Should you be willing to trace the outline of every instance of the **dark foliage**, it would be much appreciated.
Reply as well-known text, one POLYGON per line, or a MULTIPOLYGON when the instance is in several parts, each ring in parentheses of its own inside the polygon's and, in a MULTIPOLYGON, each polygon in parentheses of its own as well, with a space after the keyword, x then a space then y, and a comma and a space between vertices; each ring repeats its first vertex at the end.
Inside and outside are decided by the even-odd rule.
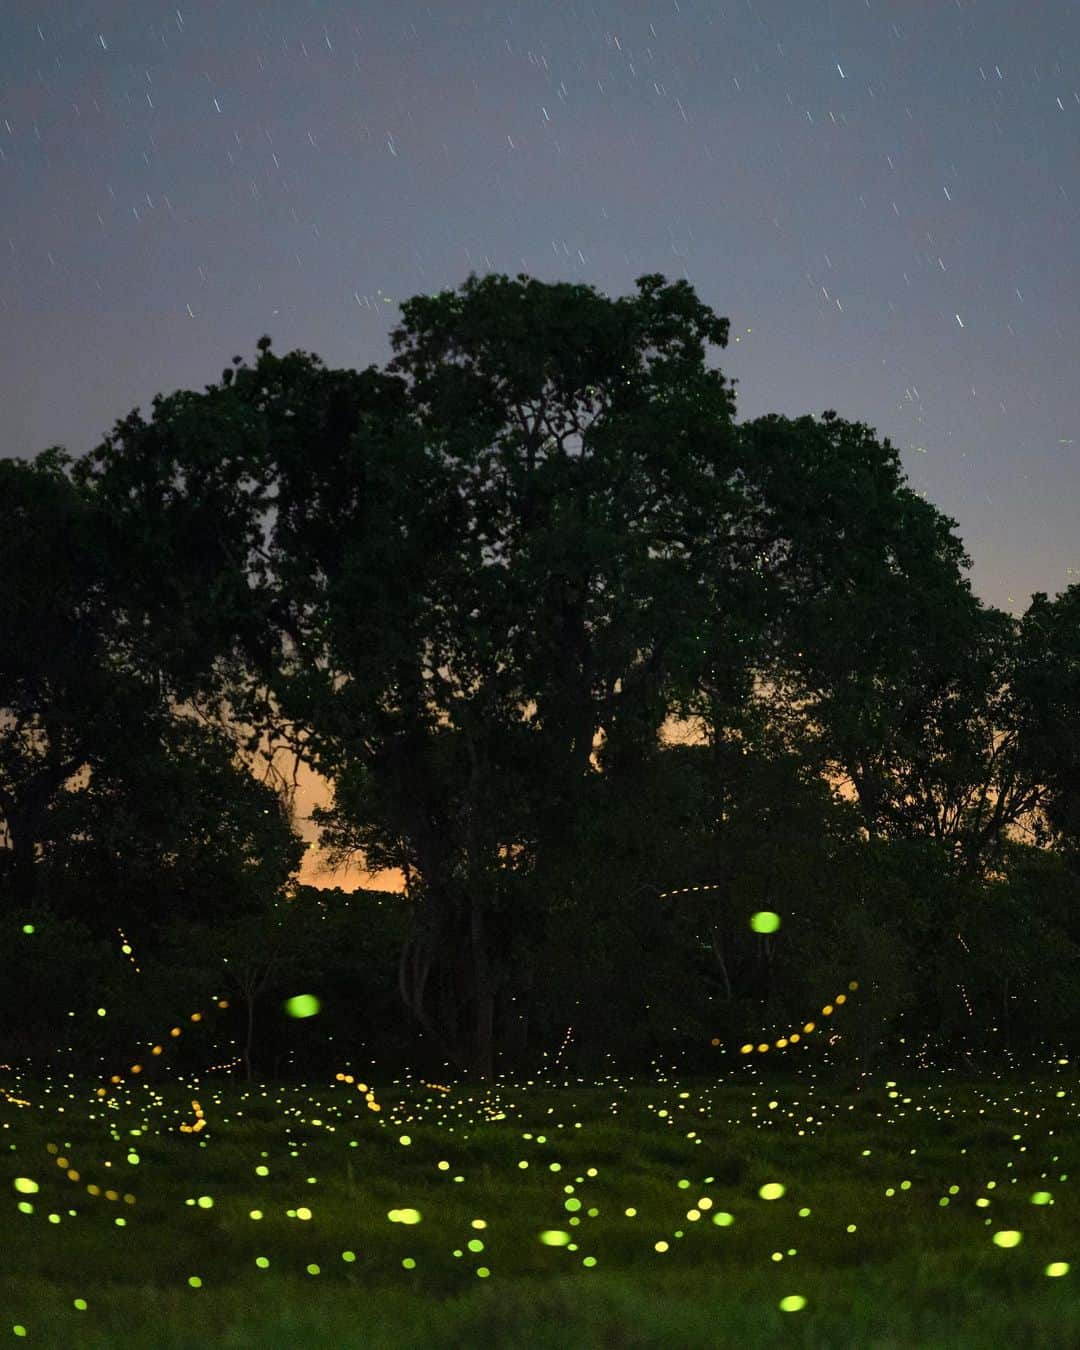
POLYGON ((1034 600, 1020 622, 973 597, 955 524, 907 488, 895 448, 837 414, 736 423, 733 389, 704 356, 728 331, 686 283, 645 275, 633 296, 612 301, 588 287, 473 275, 461 290, 407 301, 387 370, 333 371, 304 351, 235 363, 215 386, 156 398, 149 422, 136 409, 81 463, 52 447, 31 463, 0 460, 0 923, 10 961, 0 988, 4 1055, 118 1054, 202 1004, 229 1003, 183 1050, 265 1075, 376 1060, 481 1076, 562 1065, 640 1067, 670 1055, 703 1069, 740 1046, 814 1034, 834 1062, 862 1065, 904 1049, 970 1057, 1080 1037, 1080 587, 1034 600), (330 780, 334 799, 314 817, 332 860, 403 871, 405 896, 314 891, 295 882, 303 850, 280 760, 286 751, 330 780), (282 1004, 303 991, 322 1001, 317 1019, 288 1019, 282 1004), (675 716, 696 728, 695 744, 668 744, 661 730, 675 716), (779 913, 778 932, 751 931, 756 911, 779 913), (840 993, 827 1026, 800 1033, 840 993))

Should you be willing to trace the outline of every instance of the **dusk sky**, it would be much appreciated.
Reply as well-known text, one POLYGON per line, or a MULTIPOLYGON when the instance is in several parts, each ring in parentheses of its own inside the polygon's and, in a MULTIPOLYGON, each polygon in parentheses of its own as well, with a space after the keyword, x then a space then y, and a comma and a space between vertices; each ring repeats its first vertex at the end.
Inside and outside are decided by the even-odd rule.
POLYGON ((737 381, 738 416, 836 412, 868 423, 899 447, 911 485, 954 519, 973 561, 972 587, 984 601, 1020 614, 1036 589, 1053 595, 1080 578, 1080 371, 1080 6, 1072 0, 633 0, 417 3, 334 0, 95 0, 7 0, 0 16, 0 362, 1 455, 29 458, 55 442, 81 455, 132 408, 180 387, 200 389, 268 332, 279 355, 300 346, 338 367, 384 363, 402 298, 461 285, 471 269, 588 283, 611 296, 628 294, 645 271, 689 280, 701 300, 731 320, 731 344, 710 359, 737 381))

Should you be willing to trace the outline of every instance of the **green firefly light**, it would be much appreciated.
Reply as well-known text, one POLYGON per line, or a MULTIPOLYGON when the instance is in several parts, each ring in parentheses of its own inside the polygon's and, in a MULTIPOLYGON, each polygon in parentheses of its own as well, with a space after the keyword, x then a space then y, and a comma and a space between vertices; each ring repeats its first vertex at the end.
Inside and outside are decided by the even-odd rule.
POLYGON ((750 925, 753 931, 762 934, 768 934, 777 931, 780 926, 780 919, 777 913, 769 911, 759 911, 751 916, 750 925))

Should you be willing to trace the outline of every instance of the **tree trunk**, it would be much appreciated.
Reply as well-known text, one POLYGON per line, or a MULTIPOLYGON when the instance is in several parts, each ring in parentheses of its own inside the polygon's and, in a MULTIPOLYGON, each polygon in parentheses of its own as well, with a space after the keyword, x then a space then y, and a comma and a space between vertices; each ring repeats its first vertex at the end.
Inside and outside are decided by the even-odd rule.
POLYGON ((403 947, 399 964, 399 991, 405 1005, 423 1029, 431 1036, 442 1053, 460 1070, 467 1073, 474 1071, 473 1035, 467 1015, 472 993, 472 961, 455 926, 440 925, 436 930, 426 929, 412 934, 403 947))
POLYGON ((441 1043, 443 1039, 440 1030, 426 1012, 424 998, 432 965, 433 941, 428 934, 412 933, 403 944, 399 965, 399 990, 403 1003, 426 1031, 441 1043))
POLYGON ((488 1082, 494 1078, 497 999, 507 974, 502 961, 490 950, 491 935, 484 911, 482 883, 463 888, 455 881, 445 885, 423 887, 415 919, 418 925, 401 950, 398 974, 399 993, 407 1009, 459 1070, 488 1082))
POLYGON ((245 994, 246 1009, 246 1037, 243 1052, 246 1080, 249 1083, 253 1082, 253 1074, 251 1056, 253 1042, 255 1001, 254 993, 245 994))
POLYGON ((484 1082, 494 1079, 494 1023, 495 989, 487 944, 488 936, 480 903, 473 899, 470 916, 472 956, 472 969, 475 997, 474 1039, 471 1056, 474 1071, 484 1082))
POLYGON ((719 925, 715 923, 711 925, 712 948, 720 966, 727 999, 730 1003, 733 997, 732 987, 723 953, 723 950, 719 935, 719 925))

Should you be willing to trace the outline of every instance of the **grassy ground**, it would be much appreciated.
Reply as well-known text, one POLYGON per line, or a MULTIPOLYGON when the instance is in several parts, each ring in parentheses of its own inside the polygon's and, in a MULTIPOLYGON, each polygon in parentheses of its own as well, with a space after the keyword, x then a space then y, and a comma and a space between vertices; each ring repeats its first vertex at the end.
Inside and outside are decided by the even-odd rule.
POLYGON ((353 1083, 248 1087, 221 1082, 117 1087, 101 1100, 93 1084, 0 1077, 0 1180, 7 1208, 0 1238, 0 1342, 179 1350, 183 1347, 558 1347, 959 1347, 1080 1347, 1080 1219, 1073 1177, 1080 1138, 1074 1065, 1046 1065, 1025 1080, 958 1083, 914 1074, 875 1075, 846 1093, 808 1076, 767 1082, 750 1065, 726 1078, 429 1088, 417 1082, 372 1082, 376 1112, 353 1083), (193 1098, 206 1116, 201 1133, 179 1131, 197 1120, 193 1098), (1022 1235, 1017 1246, 997 1245, 1002 1232, 1022 1235))

